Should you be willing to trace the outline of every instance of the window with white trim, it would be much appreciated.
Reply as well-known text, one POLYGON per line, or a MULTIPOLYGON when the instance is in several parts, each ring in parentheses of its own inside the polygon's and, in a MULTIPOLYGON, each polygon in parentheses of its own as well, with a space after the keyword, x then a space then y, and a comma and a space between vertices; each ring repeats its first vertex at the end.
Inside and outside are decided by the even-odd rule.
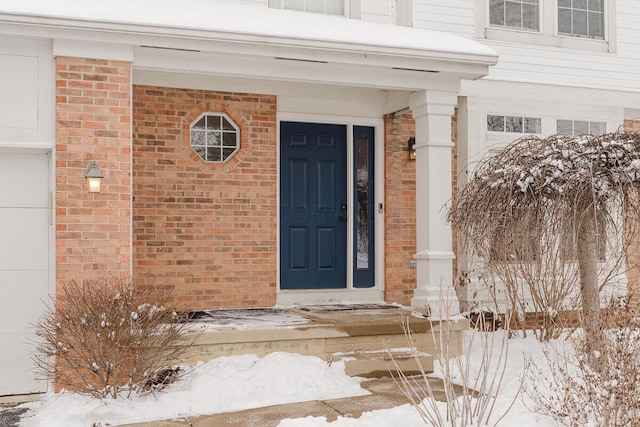
POLYGON ((491 26, 496 26, 510 28, 514 28, 539 31, 539 23, 540 9, 539 0, 490 0, 489 7, 489 21, 491 26))
POLYGON ((269 0, 269 6, 273 8, 302 11, 307 12, 350 17, 350 4, 352 0, 269 0))
POLYGON ((604 0, 558 0, 558 33, 574 36, 582 36, 602 39, 604 36, 604 0))
POLYGON ((199 156, 204 162, 221 163, 226 162, 238 152, 240 147, 240 130, 230 117, 223 113, 217 113, 209 112, 201 115, 190 125, 190 146, 199 156))
POLYGON ((498 115, 487 115, 487 131, 496 132, 516 133, 533 134, 542 134, 542 123, 541 118, 535 117, 512 116, 498 115))
POLYGON ((476 37, 480 39, 497 40, 519 43, 603 52, 616 52, 616 3, 612 0, 475 0, 478 8, 476 15, 476 37))
POLYGON ((606 123, 604 122, 586 121, 557 119, 557 133, 569 136, 574 136, 587 134, 596 135, 596 136, 604 134, 606 131, 606 123))

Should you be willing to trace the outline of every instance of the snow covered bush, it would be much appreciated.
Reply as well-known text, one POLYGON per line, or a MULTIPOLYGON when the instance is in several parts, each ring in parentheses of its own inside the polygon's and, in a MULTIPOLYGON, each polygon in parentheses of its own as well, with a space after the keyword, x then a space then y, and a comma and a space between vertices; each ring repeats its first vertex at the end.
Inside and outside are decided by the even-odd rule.
POLYGON ((80 285, 72 281, 62 288, 62 293, 46 307, 45 313, 36 325, 36 334, 38 340, 34 357, 38 370, 48 378, 54 379, 57 385, 98 398, 130 397, 132 393, 145 394, 157 391, 180 375, 180 370, 169 367, 189 350, 189 344, 197 337, 195 333, 186 340, 187 324, 180 321, 178 314, 170 299, 165 293, 146 285, 133 285, 130 281, 122 279, 105 279, 80 285))
POLYGON ((497 154, 483 159, 474 169, 467 182, 458 192, 449 211, 449 220, 458 233, 460 252, 472 261, 480 260, 480 273, 486 271, 504 286, 513 312, 520 314, 526 311, 549 314, 545 324, 548 331, 538 337, 545 340, 553 338, 557 329, 555 314, 574 307, 564 307, 565 301, 580 301, 578 307, 583 310, 583 326, 592 331, 598 330, 600 321, 600 293, 605 285, 616 282, 629 266, 625 266, 627 247, 638 242, 640 219, 640 133, 615 132, 598 136, 588 135, 573 136, 555 135, 544 138, 527 136, 511 143, 497 154))
POLYGON ((531 360, 525 385, 525 393, 529 400, 532 410, 552 417, 560 423, 567 426, 632 427, 637 426, 640 419, 640 326, 636 312, 626 307, 612 306, 603 313, 602 329, 591 339, 585 339, 586 331, 578 331, 566 342, 572 345, 570 349, 560 347, 546 351, 546 363, 531 360))

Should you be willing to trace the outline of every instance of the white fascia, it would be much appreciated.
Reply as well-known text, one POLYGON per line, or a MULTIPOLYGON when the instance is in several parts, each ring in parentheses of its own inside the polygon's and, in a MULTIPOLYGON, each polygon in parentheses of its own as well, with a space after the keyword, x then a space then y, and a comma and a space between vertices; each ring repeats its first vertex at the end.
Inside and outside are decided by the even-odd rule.
POLYGON ((186 0, 172 6, 180 10, 172 15, 169 9, 171 2, 134 1, 112 0, 108 7, 96 9, 96 3, 76 0, 61 2, 34 0, 27 2, 0 0, 0 33, 17 35, 100 42, 199 52, 210 52, 270 58, 418 71, 454 73, 465 79, 476 79, 486 75, 489 67, 497 62, 496 52, 480 43, 447 33, 328 16, 196 0, 186 0), (207 10, 211 10, 210 19, 206 20, 207 10), (121 8, 115 3, 124 3, 121 8))

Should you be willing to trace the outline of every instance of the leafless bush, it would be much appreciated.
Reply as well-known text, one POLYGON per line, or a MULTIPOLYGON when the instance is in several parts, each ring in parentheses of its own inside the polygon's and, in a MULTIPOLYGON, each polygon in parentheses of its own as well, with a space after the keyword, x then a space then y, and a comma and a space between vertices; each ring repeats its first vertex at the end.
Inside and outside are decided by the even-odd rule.
POLYGON ((597 136, 588 135, 578 136, 553 135, 543 139, 530 135, 513 142, 502 151, 484 159, 477 165, 466 185, 461 188, 449 212, 449 219, 460 237, 460 250, 472 260, 482 260, 479 270, 497 278, 506 290, 510 310, 520 313, 535 311, 549 314, 547 325, 538 337, 542 339, 553 338, 557 333, 552 316, 565 308, 566 301, 579 301, 584 312, 585 328, 597 330, 600 319, 599 314, 600 290, 625 270, 626 250, 633 243, 637 243, 640 208, 637 190, 640 185, 640 134, 619 132, 597 136))
POLYGON ((158 390, 181 374, 180 370, 169 367, 189 350, 189 344, 196 340, 197 334, 190 335, 190 339, 186 339, 187 324, 179 321, 177 311, 168 295, 147 285, 133 285, 130 281, 121 279, 105 279, 89 284, 79 285, 73 281, 62 288, 62 294, 46 307, 45 313, 36 326, 37 345, 34 359, 39 372, 49 378, 53 378, 58 385, 98 398, 130 397, 132 393, 147 394, 158 390))
MULTIPOLYGON (((489 332, 490 326, 482 324, 485 317, 478 317, 480 331, 467 331, 463 339, 461 351, 455 344, 457 340, 453 326, 455 321, 450 317, 439 320, 431 320, 432 336, 441 350, 436 359, 441 368, 445 405, 440 405, 436 396, 439 392, 432 383, 433 379, 422 365, 417 352, 415 359, 421 373, 417 376, 405 376, 396 363, 395 368, 399 377, 393 377, 404 394, 418 411, 425 425, 442 427, 483 426, 496 426, 508 412, 517 398, 520 390, 513 396, 513 400, 502 413, 495 413, 496 400, 503 382, 506 369, 509 343, 508 332, 502 335, 502 340, 496 345, 493 332, 489 332), (470 362, 480 360, 478 369, 473 369, 470 362), (479 339, 480 343, 475 343, 474 339, 479 339)), ((407 320, 404 327, 410 349, 417 348, 407 320)))
POLYGON ((589 339, 585 338, 586 331, 573 336, 567 341, 568 349, 563 346, 546 352, 546 363, 542 366, 536 361, 531 360, 525 387, 525 394, 529 397, 531 409, 539 413, 552 416, 558 422, 567 426, 595 425, 604 427, 623 426, 632 427, 637 425, 640 418, 640 329, 636 313, 627 307, 612 306, 604 312, 602 329, 589 339))

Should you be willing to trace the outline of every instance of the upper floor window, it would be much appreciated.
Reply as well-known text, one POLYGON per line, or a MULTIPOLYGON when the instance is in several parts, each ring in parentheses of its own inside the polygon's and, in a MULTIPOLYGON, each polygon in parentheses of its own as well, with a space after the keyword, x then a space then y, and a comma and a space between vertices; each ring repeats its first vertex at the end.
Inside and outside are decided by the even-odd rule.
POLYGON ((277 8, 323 14, 343 16, 349 16, 350 6, 350 0, 269 0, 270 7, 277 8))
POLYGON ((495 26, 532 30, 539 30, 539 11, 540 9, 539 0, 490 0, 489 13, 490 25, 495 26))
POLYGON ((604 122, 587 121, 569 120, 557 120, 557 133, 572 136, 588 134, 598 136, 604 134, 606 130, 606 123, 604 122))
POLYGON ((196 119, 190 126, 190 147, 206 162, 224 163, 237 153, 240 147, 240 129, 225 113, 205 113, 196 119))
POLYGON ((604 9, 603 0, 558 0, 558 33, 576 36, 584 36, 596 38, 603 38, 604 34, 604 9))
POLYGON ((499 40, 508 42, 613 53, 616 51, 616 2, 612 0, 476 0, 477 7, 482 8, 475 13, 476 29, 476 37, 482 39, 499 40))

